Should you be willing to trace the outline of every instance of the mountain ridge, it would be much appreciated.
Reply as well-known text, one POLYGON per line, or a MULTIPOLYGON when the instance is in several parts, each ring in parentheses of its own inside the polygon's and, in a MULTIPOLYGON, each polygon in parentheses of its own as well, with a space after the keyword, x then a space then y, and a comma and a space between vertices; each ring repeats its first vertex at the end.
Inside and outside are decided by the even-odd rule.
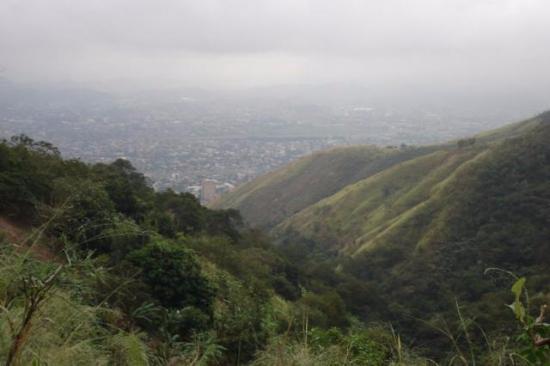
POLYGON ((221 200, 215 204, 215 208, 235 208, 241 211, 245 220, 254 226, 278 232, 283 223, 288 221, 289 217, 297 215, 325 199, 339 193, 341 190, 401 163, 439 151, 455 150, 468 148, 468 144, 484 145, 497 144, 507 139, 527 133, 538 126, 550 113, 546 112, 533 118, 507 125, 498 129, 487 131, 468 138, 456 140, 441 144, 416 147, 405 147, 397 149, 375 147, 370 145, 337 148, 315 153, 256 179, 240 187, 235 191, 223 196, 221 200), (334 179, 334 174, 342 174, 338 180, 334 179))
POLYGON ((280 247, 298 255, 306 268, 333 260, 338 271, 355 277, 370 289, 368 301, 358 310, 366 319, 389 318, 408 332, 409 337, 425 339, 430 337, 418 329, 417 319, 423 319, 426 315, 450 317, 456 302, 467 305, 484 328, 506 327, 505 322, 496 324, 493 317, 508 293, 497 286, 498 282, 484 274, 487 268, 499 268, 532 278, 532 296, 535 303, 544 304, 549 299, 550 224, 550 116, 548 112, 530 119, 473 137, 438 146, 430 152, 400 162, 358 181, 349 184, 337 192, 318 201, 281 221, 270 231, 280 247))

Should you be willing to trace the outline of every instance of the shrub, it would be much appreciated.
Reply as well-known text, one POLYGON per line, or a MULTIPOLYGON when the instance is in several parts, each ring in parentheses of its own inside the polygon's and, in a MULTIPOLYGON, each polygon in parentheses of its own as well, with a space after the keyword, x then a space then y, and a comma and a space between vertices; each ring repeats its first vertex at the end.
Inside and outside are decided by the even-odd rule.
POLYGON ((159 302, 167 308, 178 309, 188 306, 195 306, 208 312, 213 301, 214 291, 203 275, 195 254, 188 249, 163 239, 155 238, 152 242, 140 249, 129 254, 129 260, 137 267, 142 269, 141 279, 149 286, 150 291, 159 302))

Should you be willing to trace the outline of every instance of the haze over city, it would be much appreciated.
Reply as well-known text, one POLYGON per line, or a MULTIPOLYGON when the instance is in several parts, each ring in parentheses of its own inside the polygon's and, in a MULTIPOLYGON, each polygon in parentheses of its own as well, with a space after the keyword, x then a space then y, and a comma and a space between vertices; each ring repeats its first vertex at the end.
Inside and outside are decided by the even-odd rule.
POLYGON ((295 0, 269 1, 142 1, 28 1, 6 0, 0 4, 0 101, 0 134, 5 137, 21 133, 54 142, 65 156, 92 161, 107 161, 120 157, 128 158, 156 182, 156 187, 195 191, 202 180, 210 178, 235 186, 306 154, 333 146, 366 143, 382 145, 425 144, 462 137, 537 113, 548 107, 550 87, 550 3, 540 0, 471 1, 463 0, 317 1, 295 0))

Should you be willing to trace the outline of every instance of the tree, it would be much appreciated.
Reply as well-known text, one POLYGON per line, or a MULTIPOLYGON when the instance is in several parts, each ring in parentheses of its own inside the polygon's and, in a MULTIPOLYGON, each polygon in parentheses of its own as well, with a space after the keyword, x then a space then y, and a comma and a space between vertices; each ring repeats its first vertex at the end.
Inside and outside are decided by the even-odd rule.
POLYGON ((98 178, 104 182, 105 188, 116 208, 119 212, 133 219, 137 222, 142 222, 153 201, 154 190, 148 186, 145 176, 137 171, 128 160, 122 159, 118 159, 109 165, 101 164, 97 164, 94 169, 98 178))
POLYGON ((214 296, 214 290, 201 272, 200 266, 194 253, 188 249, 163 239, 154 238, 151 243, 129 254, 129 260, 137 267, 142 269, 141 277, 161 304, 168 308, 178 309, 188 306, 194 306, 209 312, 214 296))
MULTIPOLYGON (((203 230, 205 225, 205 216, 207 209, 200 205, 196 197, 189 193, 177 193, 169 189, 156 195, 156 205, 161 214, 169 215, 172 220, 173 224, 175 230, 187 234, 196 234, 203 230)), ((158 230, 169 230, 169 225, 165 217, 158 222, 158 230)))

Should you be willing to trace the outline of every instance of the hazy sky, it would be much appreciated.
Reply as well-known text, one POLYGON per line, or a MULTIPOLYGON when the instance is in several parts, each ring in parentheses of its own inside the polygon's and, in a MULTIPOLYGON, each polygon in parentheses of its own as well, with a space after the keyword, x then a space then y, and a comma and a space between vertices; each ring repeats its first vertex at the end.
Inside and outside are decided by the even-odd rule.
POLYGON ((453 87, 491 86, 495 88, 531 85, 536 88, 550 86, 550 1, 545 0, 281 0, 32 0, 0 0, 0 64, 4 76, 14 80, 36 82, 75 82, 94 85, 105 85, 120 82, 155 88, 164 86, 243 87, 274 84, 352 82, 376 85, 425 83, 453 87))

